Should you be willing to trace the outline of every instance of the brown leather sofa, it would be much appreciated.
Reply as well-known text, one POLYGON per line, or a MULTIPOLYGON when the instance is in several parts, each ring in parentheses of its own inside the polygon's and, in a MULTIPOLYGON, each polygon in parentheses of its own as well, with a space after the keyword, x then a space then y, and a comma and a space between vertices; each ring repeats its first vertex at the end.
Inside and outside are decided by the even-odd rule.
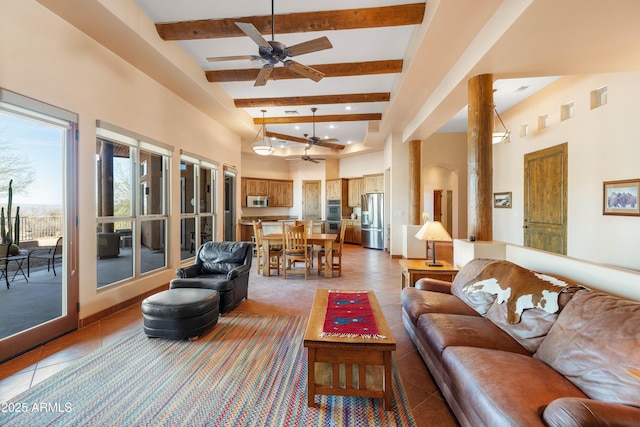
POLYGON ((463 267, 452 284, 432 279, 422 279, 402 291, 403 323, 461 426, 637 426, 640 422, 640 303, 586 288, 561 278, 538 274, 506 261, 475 259, 463 267))

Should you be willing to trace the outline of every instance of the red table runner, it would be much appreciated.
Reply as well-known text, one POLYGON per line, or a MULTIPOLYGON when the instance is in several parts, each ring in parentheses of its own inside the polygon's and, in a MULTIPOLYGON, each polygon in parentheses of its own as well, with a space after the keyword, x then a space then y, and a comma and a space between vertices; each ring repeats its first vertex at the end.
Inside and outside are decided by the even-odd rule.
POLYGON ((349 291, 332 291, 328 291, 328 299, 326 315, 321 336, 359 337, 364 338, 373 338, 378 339, 386 337, 379 334, 367 292, 349 291))

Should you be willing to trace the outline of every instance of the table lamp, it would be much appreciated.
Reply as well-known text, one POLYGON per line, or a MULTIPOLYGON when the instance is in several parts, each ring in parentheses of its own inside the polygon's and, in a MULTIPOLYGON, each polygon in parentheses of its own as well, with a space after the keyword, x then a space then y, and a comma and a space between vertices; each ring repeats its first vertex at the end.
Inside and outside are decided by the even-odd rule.
POLYGON ((429 266, 443 266, 443 264, 436 262, 435 241, 451 241, 453 240, 439 221, 427 221, 414 236, 419 240, 432 241, 433 248, 432 252, 433 258, 431 262, 428 261, 424 263, 429 266))

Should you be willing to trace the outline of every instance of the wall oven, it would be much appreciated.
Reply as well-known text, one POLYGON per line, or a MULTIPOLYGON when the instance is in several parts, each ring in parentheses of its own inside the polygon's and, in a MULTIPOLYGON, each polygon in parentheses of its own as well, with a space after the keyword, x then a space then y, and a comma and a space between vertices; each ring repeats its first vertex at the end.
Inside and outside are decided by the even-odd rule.
POLYGON ((339 234, 342 217, 342 204, 341 200, 328 200, 326 213, 327 221, 326 232, 332 234, 339 234))
POLYGON ((326 232, 330 234, 338 234, 340 233, 341 221, 327 221, 327 223, 326 232))
POLYGON ((342 208, 340 200, 327 200, 327 208, 326 213, 327 221, 333 221, 333 222, 337 221, 339 222, 342 218, 342 208))

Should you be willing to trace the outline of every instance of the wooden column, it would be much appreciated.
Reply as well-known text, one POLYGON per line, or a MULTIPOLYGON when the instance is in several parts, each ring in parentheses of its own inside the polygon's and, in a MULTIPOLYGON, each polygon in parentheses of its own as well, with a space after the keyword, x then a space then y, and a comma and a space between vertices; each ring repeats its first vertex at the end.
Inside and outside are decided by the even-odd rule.
POLYGON ((421 207, 420 203, 421 185, 421 140, 413 140, 409 142, 409 202, 410 208, 408 225, 421 225, 421 207))
POLYGON ((492 166, 493 99, 493 76, 489 74, 472 77, 468 83, 468 220, 468 229, 469 237, 474 237, 479 241, 489 241, 493 240, 492 231, 492 178, 493 173, 492 166))

